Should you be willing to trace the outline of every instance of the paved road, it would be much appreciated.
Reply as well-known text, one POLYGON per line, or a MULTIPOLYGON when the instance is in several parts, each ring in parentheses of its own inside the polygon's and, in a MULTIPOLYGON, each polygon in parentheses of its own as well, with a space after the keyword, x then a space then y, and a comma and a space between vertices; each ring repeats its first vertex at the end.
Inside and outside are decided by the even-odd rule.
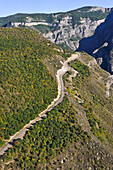
POLYGON ((57 98, 55 98, 47 108, 48 109, 46 109, 40 113, 38 117, 33 120, 29 121, 31 122, 26 125, 18 132, 12 136, 10 138, 5 144, 1 149, 0 147, 0 155, 2 155, 6 152, 5 151, 12 147, 12 145, 8 143, 14 142, 13 141, 14 139, 23 138, 24 134, 25 136, 26 131, 28 131, 30 127, 38 121, 42 120, 42 118, 40 118, 46 116, 46 114, 47 112, 52 110, 55 106, 62 102, 64 95, 64 87, 63 78, 62 78, 63 76, 66 72, 71 70, 71 68, 68 64, 69 62, 74 60, 79 57, 80 57, 80 53, 74 53, 76 54, 72 54, 71 57, 66 60, 63 64, 62 68, 57 71, 57 75, 56 75, 58 83, 58 93, 57 98))

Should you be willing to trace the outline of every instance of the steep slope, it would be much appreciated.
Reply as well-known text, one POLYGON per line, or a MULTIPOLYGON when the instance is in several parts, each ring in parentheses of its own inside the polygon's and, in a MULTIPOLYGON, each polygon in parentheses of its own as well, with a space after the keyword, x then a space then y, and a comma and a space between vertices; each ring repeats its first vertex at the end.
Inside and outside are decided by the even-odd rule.
POLYGON ((62 13, 44 14, 17 14, 10 16, 2 18, 0 18, 0 26, 11 27, 30 27, 33 29, 34 27, 43 34, 43 36, 50 40, 50 41, 55 43, 59 45, 63 48, 65 48, 75 50, 78 48, 79 40, 85 37, 91 36, 96 28, 100 23, 104 22, 104 20, 108 14, 112 9, 110 8, 90 7, 84 7, 75 10, 62 13))
MULTIPOLYGON (((68 169, 72 168, 77 170, 82 168, 87 169, 109 169, 113 167, 113 130, 112 126, 113 116, 113 88, 112 83, 109 92, 109 98, 106 98, 106 84, 110 75, 110 74, 102 70, 97 64, 94 58, 85 53, 81 53, 81 56, 69 64, 73 68, 64 76, 65 90, 65 98, 62 103, 57 106, 47 114, 47 117, 33 125, 23 138, 23 140, 19 139, 14 141, 12 148, 7 151, 0 159, 0 169, 55 169, 59 168, 64 169, 68 169), (79 74, 75 78, 75 72, 79 74)), ((23 97, 27 107, 21 116, 22 118, 25 114, 30 119, 32 113, 38 114, 36 109, 45 109, 41 104, 47 102, 47 98, 52 99, 56 94, 56 84, 55 80, 48 71, 49 69, 54 76, 58 69, 62 68, 62 63, 72 54, 68 53, 62 53, 61 49, 55 46, 36 32, 24 29, 6 28, 2 28, 1 31, 1 57, 4 57, 2 70, 7 67, 2 73, 2 92, 7 102, 7 107, 5 104, 5 108, 8 114, 3 113, 6 118, 10 114, 12 114, 9 119, 2 119, 1 124, 9 120, 9 123, 12 123, 14 117, 13 113, 21 104, 16 92, 21 92, 20 96, 23 97), (35 97, 33 91, 27 91, 38 84, 37 78, 40 78, 41 88, 37 88, 36 91, 40 92, 41 89, 48 90, 46 95, 42 93, 36 99, 36 106, 34 100, 32 101, 32 96, 35 97), (17 85, 22 88, 26 86, 22 81, 25 75, 28 79, 28 74, 33 73, 29 79, 30 85, 26 79, 27 85, 25 91, 12 91, 12 87, 17 85), (8 104, 11 98, 15 103, 8 104), (43 69, 41 66, 41 73, 38 67, 43 64, 43 69), (13 78, 17 77, 21 84, 13 78), (12 112, 9 110, 14 105, 12 112), (50 88, 52 88, 52 91, 50 95, 50 88), (11 76, 7 73, 10 71, 11 76), (22 70, 20 74, 18 70, 22 70), (34 78, 37 83, 35 85, 34 78), (26 92, 28 96, 24 96, 26 92), (15 96, 15 100, 13 100, 13 96, 15 96), (32 67, 30 70, 27 68, 32 67), (31 62, 33 57, 33 63, 31 62), (37 101, 41 98, 41 101, 37 101), (29 64, 25 63, 28 61, 29 64), (29 112, 26 110, 30 109, 29 112)), ((1 103, 4 107, 4 98, 1 103)), ((4 127, 1 132, 4 132, 4 127)), ((7 132, 8 129, 6 124, 7 132)))
POLYGON ((41 111, 47 108, 47 107, 51 102, 57 95, 57 84, 54 76, 56 72, 55 66, 57 69, 61 65, 59 60, 56 59, 62 54, 60 51, 61 49, 58 48, 36 32, 27 29, 11 28, 0 28, 0 50, 1 64, 0 77, 1 77, 0 81, 1 87, 0 86, 1 96, 0 119, 0 147, 4 142, 4 140, 9 139, 10 136, 14 134, 18 131, 26 124, 31 120, 37 117, 41 111), (46 66, 49 65, 50 72, 46 66), (54 66, 54 72, 52 67, 54 66), (51 75, 50 70, 52 73, 51 75))
POLYGON ((113 52, 112 54, 113 48, 113 10, 107 17, 105 21, 96 28, 95 32, 91 37, 85 38, 80 41, 78 51, 85 51, 90 54, 94 56, 97 60, 98 62, 102 67, 103 68, 108 71, 112 74, 113 74, 113 52), (106 42, 106 46, 105 44, 106 42))

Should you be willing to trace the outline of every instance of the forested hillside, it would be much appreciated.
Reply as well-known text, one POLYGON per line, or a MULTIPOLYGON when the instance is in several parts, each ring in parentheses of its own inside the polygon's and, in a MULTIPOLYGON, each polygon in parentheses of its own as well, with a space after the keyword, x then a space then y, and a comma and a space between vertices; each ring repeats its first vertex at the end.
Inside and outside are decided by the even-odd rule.
POLYGON ((103 169, 108 167, 111 168, 112 166, 112 157, 95 141, 92 142, 91 138, 86 131, 84 132, 77 122, 77 116, 78 112, 74 110, 74 106, 70 104, 68 98, 66 97, 63 102, 47 115, 47 118, 41 121, 36 123, 25 136, 23 140, 18 140, 14 141, 14 145, 12 149, 9 149, 7 153, 2 156, 3 163, 10 162, 5 165, 5 169, 13 168, 22 169, 48 169, 63 168, 68 169, 75 168, 86 168, 90 166, 93 168, 98 168, 103 169))
MULTIPOLYGON (((109 73, 103 70, 97 65, 96 60, 85 52, 81 52, 81 56, 74 61, 69 63, 70 66, 78 72, 77 76, 73 77, 73 71, 67 72, 63 77, 65 88, 65 97, 62 103, 61 103, 48 112, 46 117, 32 126, 22 139, 17 139, 13 141, 12 146, 4 155, 0 156, 0 168, 5 170, 12 169, 30 169, 28 170, 35 169, 67 169, 65 170, 74 169, 76 170, 81 169, 107 169, 111 170, 113 167, 113 129, 112 125, 113 119, 113 86, 111 85, 109 92, 109 98, 106 98, 106 84, 109 73)), ((0 44, 1 48, 0 52, 2 61, 1 78, 1 89, 2 95, 1 106, 2 104, 0 124, 1 128, 0 134, 1 136, 1 145, 3 144, 4 138, 7 139, 32 119, 36 117, 40 111, 44 110, 57 94, 57 83, 54 76, 59 68, 61 68, 61 63, 67 59, 72 54, 65 50, 63 51, 51 43, 36 32, 21 28, 13 29, 15 28, 0 29, 1 35, 1 40, 0 44)))
POLYGON ((16 29, 0 28, 0 54, 1 66, 0 75, 1 79, 0 80, 1 88, 0 86, 1 94, 0 120, 0 147, 4 143, 4 139, 9 139, 9 137, 18 131, 26 124, 31 120, 38 116, 38 114, 46 108, 57 95, 57 84, 55 79, 50 72, 44 63, 43 60, 48 57, 48 59, 57 55, 58 51, 53 50, 54 45, 52 44, 47 45, 49 42, 36 32, 31 31, 26 29, 16 29))

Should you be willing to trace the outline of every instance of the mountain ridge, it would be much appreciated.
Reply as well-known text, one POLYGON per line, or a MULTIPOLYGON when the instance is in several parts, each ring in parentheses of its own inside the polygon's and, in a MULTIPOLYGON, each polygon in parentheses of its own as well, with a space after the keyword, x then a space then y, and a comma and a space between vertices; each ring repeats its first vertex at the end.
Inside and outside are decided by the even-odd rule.
POLYGON ((26 27, 30 27, 31 25, 35 27, 38 31, 40 31, 42 35, 51 41, 64 48, 75 50, 77 49, 79 42, 79 40, 85 37, 89 36, 93 34, 93 32, 98 25, 103 22, 103 20, 112 9, 113 8, 107 8, 95 7, 87 6, 89 7, 84 7, 66 12, 55 13, 47 14, 36 13, 32 14, 27 13, 23 14, 19 13, 5 18, 0 18, 0 26, 11 27, 21 27, 19 26, 26 27), (38 22, 36 23, 34 25, 34 22, 38 22), (37 23, 41 21, 41 23, 37 23))
POLYGON ((0 19, 3 18, 10 17, 16 15, 22 15, 20 14, 25 15, 23 14, 28 15, 43 14, 41 15, 45 14, 47 15, 56 14, 60 14, 65 13, 63 14, 68 13, 75 11, 86 8, 97 9, 103 10, 104 12, 107 11, 111 11, 113 7, 103 8, 105 7, 93 6, 82 6, 84 7, 80 7, 75 9, 65 11, 61 12, 63 11, 59 12, 52 12, 48 13, 40 12, 39 13, 37 12, 33 13, 29 12, 22 13, 20 12, 13 14, 2 17, 0 17, 0 19))

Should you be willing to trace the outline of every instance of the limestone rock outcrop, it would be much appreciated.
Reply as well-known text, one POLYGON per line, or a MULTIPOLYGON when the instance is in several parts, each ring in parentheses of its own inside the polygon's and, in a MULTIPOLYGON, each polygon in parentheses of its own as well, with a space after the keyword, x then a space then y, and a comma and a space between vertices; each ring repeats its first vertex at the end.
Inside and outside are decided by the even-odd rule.
POLYGON ((68 49, 75 50, 77 49, 79 45, 79 41, 83 38, 93 35, 94 31, 97 27, 99 25, 104 21, 106 17, 112 9, 112 8, 91 7, 83 7, 78 9, 66 12, 49 14, 20 14, 16 14, 8 17, 0 18, 0 26, 9 27, 31 27, 31 29, 37 29, 41 34, 52 42, 58 45, 63 48, 68 49))

